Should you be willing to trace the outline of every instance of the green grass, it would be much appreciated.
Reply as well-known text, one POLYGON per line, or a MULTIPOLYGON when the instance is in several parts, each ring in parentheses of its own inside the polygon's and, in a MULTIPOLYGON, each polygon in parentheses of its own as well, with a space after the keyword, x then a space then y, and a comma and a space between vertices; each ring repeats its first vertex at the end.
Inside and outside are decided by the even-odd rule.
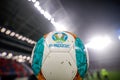
MULTIPOLYGON (((109 74, 109 80, 120 80, 120 71, 110 71, 108 72, 109 74)), ((86 79, 86 78, 83 80, 98 80, 96 74, 94 74, 94 78, 91 78, 89 75, 89 79, 86 79)), ((103 80, 103 79, 102 78, 102 80, 103 80)))
POLYGON ((109 72, 109 76, 110 80, 120 80, 120 71, 111 71, 113 72, 109 72))

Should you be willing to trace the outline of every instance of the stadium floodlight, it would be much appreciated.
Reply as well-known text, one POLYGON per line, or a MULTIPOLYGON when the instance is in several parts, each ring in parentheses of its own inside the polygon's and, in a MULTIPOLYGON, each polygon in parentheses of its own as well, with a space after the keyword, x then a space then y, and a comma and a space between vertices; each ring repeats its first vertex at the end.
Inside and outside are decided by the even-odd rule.
POLYGON ((15 32, 11 32, 10 35, 10 36, 14 36, 15 34, 15 32))
POLYGON ((27 57, 27 60, 30 60, 30 57, 27 57))
POLYGON ((19 37, 19 34, 15 34, 15 37, 19 37))
POLYGON ((45 12, 41 7, 40 12, 42 14, 46 13, 45 12))
POLYGON ((23 55, 23 59, 26 59, 28 57, 24 56, 23 55))
POLYGON ((32 0, 27 0, 30 1, 32 0))
POLYGON ((1 31, 1 33, 4 33, 6 30, 6 28, 2 28, 1 31))
POLYGON ((51 15, 46 11, 45 11, 38 5, 40 4, 39 1, 36 1, 34 4, 34 6, 39 10, 37 11, 41 11, 39 12, 44 15, 44 17, 48 19, 49 21, 51 19, 51 15))
POLYGON ((35 41, 31 40, 30 44, 34 44, 34 42, 35 41))
POLYGON ((52 18, 50 14, 46 11, 45 11, 43 15, 46 17, 44 18, 47 18, 49 20, 52 18))
POLYGON ((18 39, 22 39, 23 37, 21 34, 18 38, 18 39))
POLYGON ((32 41, 31 44, 36 44, 36 42, 34 41, 32 41))
POLYGON ((29 43, 32 41, 29 39, 28 42, 29 43))
POLYGON ((26 41, 29 42, 29 38, 26 38, 26 41))
POLYGON ((32 44, 32 40, 30 40, 29 43, 32 44))
POLYGON ((34 41, 32 39, 31 44, 34 44, 34 41))
POLYGON ((33 3, 37 2, 35 1, 37 0, 32 0, 33 3))
POLYGON ((40 13, 44 15, 45 11, 41 8, 42 7, 37 4, 39 3, 35 3, 34 5, 38 10, 40 13))
POLYGON ((10 52, 7 56, 7 58, 12 58, 13 54, 11 53, 10 52))
POLYGON ((25 60, 21 58, 18 58, 17 61, 21 63, 21 62, 25 62, 25 60))
POLYGON ((20 58, 22 58, 22 55, 17 56, 20 58))
POLYGON ((22 37, 21 40, 24 41, 26 40, 26 37, 22 37))
POLYGON ((28 39, 27 42, 30 43, 31 41, 32 40, 28 39))
POLYGON ((100 36, 97 36, 99 37, 95 37, 91 39, 89 43, 86 44, 87 49, 88 48, 91 48, 99 50, 103 49, 108 46, 111 42, 111 39, 107 36, 102 36, 104 37, 100 36))
POLYGON ((32 1, 34 5, 34 7, 36 7, 39 12, 44 15, 44 17, 50 21, 55 27, 57 31, 66 31, 67 30, 64 26, 60 24, 55 22, 54 19, 55 18, 51 18, 53 17, 49 14, 51 13, 49 13, 43 9, 41 8, 40 3, 39 1, 33 0, 32 1))
POLYGON ((1 55, 2 57, 3 55, 3 57, 7 55, 7 52, 3 52, 1 55))
POLYGON ((9 30, 8 29, 5 33, 7 34, 5 35, 8 35, 12 32, 9 30))
POLYGON ((37 8, 39 5, 40 4, 39 1, 36 1, 34 4, 35 7, 37 8))
POLYGON ((119 41, 120 40, 120 36, 118 36, 119 41))
MULTIPOLYGON (((38 5, 34 5, 38 10, 39 11, 41 11, 42 8, 38 5)), ((42 12, 40 12, 40 13, 41 13, 42 12)))
POLYGON ((54 17, 53 19, 52 17, 50 22, 53 24, 55 24, 54 17))

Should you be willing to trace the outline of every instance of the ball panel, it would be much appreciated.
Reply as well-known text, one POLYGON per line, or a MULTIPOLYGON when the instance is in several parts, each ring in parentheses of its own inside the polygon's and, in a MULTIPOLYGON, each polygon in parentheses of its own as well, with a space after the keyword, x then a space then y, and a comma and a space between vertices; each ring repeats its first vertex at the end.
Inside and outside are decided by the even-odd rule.
POLYGON ((76 55, 77 64, 78 72, 82 78, 84 77, 87 70, 87 59, 84 45, 82 41, 78 38, 76 38, 75 45, 76 49, 75 47, 76 55))
POLYGON ((33 50, 34 54, 33 52, 32 63, 32 68, 35 75, 38 75, 41 69, 42 64, 42 60, 44 49, 44 38, 41 38, 36 45, 34 51, 33 50))
POLYGON ((70 53, 66 53, 56 52, 58 53, 50 52, 45 61, 42 65, 42 72, 44 76, 46 79, 47 80, 73 80, 77 72, 77 67, 75 62, 74 64, 74 62, 70 55, 68 54, 70 53))

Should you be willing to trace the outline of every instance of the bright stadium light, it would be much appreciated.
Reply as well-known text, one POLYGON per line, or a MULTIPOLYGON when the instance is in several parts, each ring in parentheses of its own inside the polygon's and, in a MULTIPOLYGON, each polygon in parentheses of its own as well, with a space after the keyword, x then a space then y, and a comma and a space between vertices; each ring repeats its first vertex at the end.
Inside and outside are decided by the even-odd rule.
POLYGON ((52 18, 50 22, 53 24, 55 24, 54 18, 52 18))
POLYGON ((24 56, 23 55, 23 59, 26 59, 28 57, 24 56))
POLYGON ((22 55, 19 55, 19 58, 22 58, 22 55))
POLYGON ((9 30, 8 29, 5 33, 7 34, 5 35, 8 35, 12 32, 9 30))
POLYGON ((27 39, 27 42, 30 43, 32 41, 29 39, 27 39))
POLYGON ((14 36, 15 34, 15 32, 11 32, 10 35, 10 36, 14 36))
POLYGON ((108 46, 111 42, 111 39, 107 36, 102 36, 104 37, 100 36, 97 36, 99 37, 95 37, 91 39, 89 43, 86 44, 87 49, 88 48, 91 48, 99 50, 103 49, 108 46))
POLYGON ((2 57, 3 55, 3 57, 7 55, 6 51, 5 53, 4 51, 1 55, 2 57))
POLYGON ((25 41, 26 39, 26 37, 22 37, 22 39, 20 40, 25 41))
POLYGON ((34 4, 35 7, 37 8, 39 5, 40 4, 39 1, 36 1, 34 4))
POLYGON ((29 38, 26 38, 27 43, 29 40, 29 38))
POLYGON ((27 57, 27 60, 30 60, 30 57, 27 57))
POLYGON ((52 18, 50 14, 46 11, 44 13, 45 18, 47 18, 49 20, 52 18))
POLYGON ((34 44, 34 41, 32 39, 31 44, 34 44))
POLYGON ((20 39, 24 37, 21 35, 17 38, 20 39))
POLYGON ((28 42, 29 43, 32 41, 29 39, 28 42))
POLYGON ((43 14, 46 12, 42 9, 40 9, 40 13, 43 14))
POLYGON ((35 7, 37 8, 40 13, 44 15, 45 11, 39 6, 36 5, 35 7))
POLYGON ((29 42, 30 43, 33 41, 30 39, 29 42))
POLYGON ((1 31, 3 34, 6 30, 6 28, 2 28, 1 31))
POLYGON ((37 2, 35 1, 37 0, 32 0, 33 3, 37 2))
POLYGON ((120 36, 118 36, 119 41, 120 40, 120 36))
POLYGON ((20 62, 25 62, 25 60, 21 58, 18 58, 17 61, 20 62))
POLYGON ((14 32, 15 31, 12 31, 3 27, 2 29, 0 26, 0 31, 1 33, 5 33, 7 35, 11 37, 15 37, 20 40, 25 41, 31 44, 35 44, 37 42, 31 42, 34 40, 27 38, 26 37, 14 32))
POLYGON ((39 11, 42 9, 39 5, 34 5, 38 10, 39 11))
POLYGON ((33 41, 30 39, 29 43, 31 43, 33 41))
POLYGON ((48 12, 41 8, 40 3, 39 1, 33 0, 32 1, 33 3, 35 8, 37 8, 37 9, 40 13, 44 15, 44 17, 50 21, 55 27, 57 31, 66 31, 67 30, 66 27, 63 26, 63 24, 57 23, 54 21, 54 17, 53 19, 52 17, 49 12, 48 12))
POLYGON ((11 53, 10 52, 7 56, 8 60, 10 58, 12 58, 13 54, 11 53))
POLYGON ((15 34, 15 37, 19 37, 19 34, 15 34))

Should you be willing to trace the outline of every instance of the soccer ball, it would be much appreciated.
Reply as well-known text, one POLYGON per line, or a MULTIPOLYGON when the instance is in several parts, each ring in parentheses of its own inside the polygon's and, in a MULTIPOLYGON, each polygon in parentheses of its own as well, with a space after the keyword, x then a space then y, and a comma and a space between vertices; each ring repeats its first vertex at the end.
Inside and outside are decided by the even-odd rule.
POLYGON ((88 59, 86 49, 83 43, 75 34, 68 32, 50 32, 42 37, 36 44, 33 50, 32 55, 31 63, 34 74, 37 76, 38 80, 82 80, 82 79, 85 75, 86 72, 88 68, 88 59))

